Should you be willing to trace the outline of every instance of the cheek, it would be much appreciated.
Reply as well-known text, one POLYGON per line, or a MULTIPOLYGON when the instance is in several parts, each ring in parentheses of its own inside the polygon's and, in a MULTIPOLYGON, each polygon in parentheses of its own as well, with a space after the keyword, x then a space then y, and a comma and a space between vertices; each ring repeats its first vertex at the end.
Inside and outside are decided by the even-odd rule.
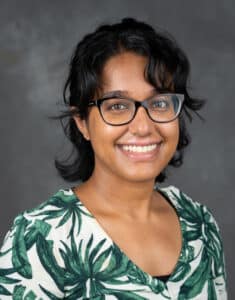
POLYGON ((176 148, 178 144, 179 138, 179 121, 177 120, 174 121, 169 123, 163 124, 162 125, 161 130, 161 134, 166 142, 168 142, 171 146, 176 148))
POLYGON ((88 125, 88 129, 90 137, 90 140, 92 144, 93 148, 96 153, 96 147, 101 147, 106 150, 109 150, 104 148, 105 145, 111 144, 115 144, 115 140, 116 141, 124 134, 126 129, 124 127, 112 126, 105 123, 97 113, 93 113, 95 114, 91 114, 89 120, 88 125))

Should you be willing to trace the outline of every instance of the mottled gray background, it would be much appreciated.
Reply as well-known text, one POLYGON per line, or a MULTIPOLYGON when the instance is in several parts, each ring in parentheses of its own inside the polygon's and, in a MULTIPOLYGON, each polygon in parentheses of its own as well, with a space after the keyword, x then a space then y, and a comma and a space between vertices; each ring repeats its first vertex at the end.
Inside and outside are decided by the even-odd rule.
POLYGON ((189 56, 192 65, 191 88, 193 94, 208 99, 207 105, 203 111, 203 115, 206 119, 205 124, 197 120, 190 126, 193 142, 186 154, 185 164, 181 169, 173 170, 168 182, 177 185, 195 199, 208 205, 213 212, 220 226, 224 242, 230 295, 230 299, 235 299, 235 289, 234 285, 235 275, 233 262, 235 249, 234 240, 234 185, 235 172, 234 163, 235 141, 234 137, 235 121, 234 115, 235 111, 234 90, 235 66, 235 2, 231 0, 212 0, 182 1, 158 0, 146 1, 128 0, 44 1, 0 1, 0 121, 1 181, 0 240, 2 241, 16 214, 45 200, 59 188, 69 186, 58 177, 53 166, 54 155, 64 153, 69 147, 58 123, 48 120, 48 116, 57 113, 59 108, 57 104, 62 99, 61 92, 67 70, 69 58, 76 43, 84 34, 92 30, 102 22, 116 21, 125 16, 133 16, 165 29, 172 33, 189 56))

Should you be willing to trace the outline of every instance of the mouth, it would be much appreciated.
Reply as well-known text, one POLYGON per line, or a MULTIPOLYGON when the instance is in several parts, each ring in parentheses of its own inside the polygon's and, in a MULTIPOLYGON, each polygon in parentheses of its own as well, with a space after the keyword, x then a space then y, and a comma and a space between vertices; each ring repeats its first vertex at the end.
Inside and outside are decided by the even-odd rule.
POLYGON ((123 154, 131 160, 135 162, 150 162, 154 160, 158 157, 162 143, 162 141, 158 142, 145 144, 125 144, 119 145, 119 148, 123 154))
POLYGON ((153 151, 159 147, 160 143, 154 143, 156 144, 142 145, 123 145, 121 146, 122 150, 133 153, 148 153, 153 151))

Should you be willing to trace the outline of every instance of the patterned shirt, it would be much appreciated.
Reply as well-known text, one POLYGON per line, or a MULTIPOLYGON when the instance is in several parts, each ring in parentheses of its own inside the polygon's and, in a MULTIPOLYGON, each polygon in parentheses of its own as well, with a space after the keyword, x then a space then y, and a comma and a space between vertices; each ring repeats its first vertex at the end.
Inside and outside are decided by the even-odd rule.
POLYGON ((30 300, 59 299, 75 300, 80 299, 108 300, 121 299, 133 300, 154 299, 160 300, 173 299, 183 300, 188 299, 212 300, 216 299, 227 300, 225 279, 224 258, 220 236, 217 225, 212 215, 205 206, 193 201, 174 186, 158 189, 174 207, 178 215, 181 227, 182 239, 182 249, 177 263, 169 279, 165 282, 145 272, 126 256, 118 246, 111 239, 94 217, 77 197, 71 189, 61 190, 41 205, 18 216, 15 220, 12 228, 5 238, 0 254, 0 299, 30 300))

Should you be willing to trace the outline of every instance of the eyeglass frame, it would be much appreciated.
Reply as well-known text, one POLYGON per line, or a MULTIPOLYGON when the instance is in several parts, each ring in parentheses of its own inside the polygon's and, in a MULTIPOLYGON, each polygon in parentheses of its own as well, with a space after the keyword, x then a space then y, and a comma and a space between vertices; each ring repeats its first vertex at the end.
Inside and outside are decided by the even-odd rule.
POLYGON ((151 120, 156 123, 168 123, 173 121, 178 118, 182 110, 184 99, 185 101, 184 94, 174 93, 163 93, 157 95, 171 95, 176 96, 179 100, 179 107, 177 112, 174 118, 168 121, 157 121, 152 118, 148 110, 147 103, 152 97, 150 97, 141 101, 138 101, 132 98, 121 96, 109 96, 102 98, 101 98, 94 100, 89 101, 88 105, 89 107, 93 106, 97 107, 102 118, 105 123, 112 126, 120 126, 128 124, 133 121, 136 115, 139 108, 139 107, 143 107, 145 110, 147 114, 150 119, 151 120), (110 99, 119 99, 128 100, 132 101, 135 105, 135 110, 132 118, 128 121, 124 123, 118 124, 113 124, 106 121, 102 113, 101 108, 101 104, 105 101, 110 99))

